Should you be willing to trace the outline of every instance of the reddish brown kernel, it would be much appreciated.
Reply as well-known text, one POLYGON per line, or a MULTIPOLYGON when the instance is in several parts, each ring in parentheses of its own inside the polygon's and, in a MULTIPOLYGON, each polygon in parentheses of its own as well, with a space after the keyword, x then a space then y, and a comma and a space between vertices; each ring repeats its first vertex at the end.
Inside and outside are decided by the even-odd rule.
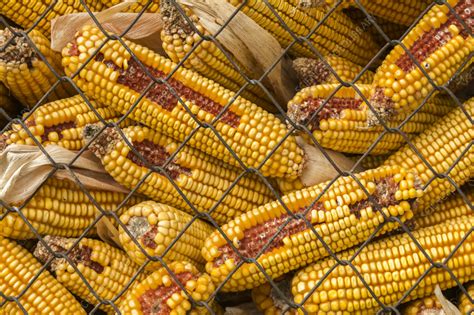
MULTIPOLYGON (((179 292, 181 289, 172 277, 173 284, 167 287, 163 286, 160 286, 155 289, 150 289, 146 291, 138 298, 141 308, 142 313, 145 315, 166 315, 170 314, 171 310, 166 302, 173 294, 179 292)), ((197 278, 198 277, 189 272, 186 272, 175 275, 177 279, 183 286, 189 281, 197 278)))
MULTIPOLYGON (((244 232, 244 238, 240 240, 237 248, 243 257, 252 258, 256 258, 257 255, 262 249, 279 230, 284 223, 288 220, 289 216, 287 213, 277 218, 268 221, 263 224, 250 228, 244 232)), ((284 245, 283 240, 286 237, 302 231, 308 228, 304 219, 292 219, 272 241, 265 249, 262 254, 269 253, 274 249, 284 245)), ((221 255, 215 262, 216 266, 223 264, 227 259, 234 259, 236 263, 240 262, 240 256, 234 251, 230 245, 226 244, 220 248, 221 255)), ((317 202, 313 208, 321 209, 322 205, 317 202)), ((301 213, 306 209, 301 209, 301 213)))
POLYGON ((156 249, 157 245, 157 244, 154 240, 158 232, 158 230, 156 226, 152 226, 150 230, 149 229, 146 233, 145 232, 141 238, 143 245, 147 247, 152 249, 156 249))
MULTIPOLYGON (((79 244, 70 250, 67 256, 73 264, 77 265, 77 264, 81 263, 85 266, 90 268, 96 272, 100 274, 104 271, 104 266, 97 262, 92 260, 91 258, 93 250, 92 248, 84 245, 79 244)), ((74 239, 70 239, 59 237, 50 236, 46 236, 45 241, 54 252, 67 252, 69 247, 74 241, 74 239)), ((40 261, 45 262, 53 258, 53 254, 46 249, 43 245, 39 243, 35 251, 35 255, 40 261)), ((65 261, 62 259, 56 260, 55 259, 52 264, 50 268, 54 271, 56 267, 54 266, 65 261)))
MULTIPOLYGON (((155 166, 163 166, 170 156, 166 150, 162 147, 148 140, 145 140, 141 142, 133 142, 133 146, 137 152, 141 154, 146 161, 155 166)), ((164 167, 171 178, 175 179, 181 174, 191 174, 191 170, 172 162, 170 162, 164 167)), ((146 167, 141 158, 140 158, 131 150, 126 157, 138 165, 144 167, 146 167)))
MULTIPOLYGON (((173 78, 169 78, 167 82, 171 89, 165 84, 156 83, 147 92, 146 97, 168 111, 172 111, 178 104, 178 100, 172 91, 174 91, 181 99, 191 101, 205 111, 215 116, 221 112, 225 108, 218 103, 186 86, 181 82, 173 78)), ((96 61, 102 62, 108 67, 120 72, 117 83, 122 84, 141 94, 153 81, 150 77, 144 70, 144 68, 156 79, 166 79, 167 76, 162 72, 151 67, 142 66, 133 58, 128 61, 128 69, 124 70, 120 68, 111 61, 104 61, 102 53, 96 57, 96 61)), ((220 116, 221 121, 237 129, 240 122, 240 117, 228 109, 220 116)))
POLYGON ((308 124, 309 122, 308 128, 313 131, 319 128, 319 121, 331 118, 338 118, 341 112, 346 109, 352 109, 356 110, 361 108, 362 100, 360 99, 334 97, 328 101, 311 122, 309 121, 313 116, 316 111, 320 109, 325 100, 324 98, 306 98, 303 103, 291 106, 288 112, 289 117, 294 121, 301 124, 308 124))
MULTIPOLYGON (((244 231, 244 238, 240 240, 236 247, 243 257, 252 258, 256 258, 257 255, 276 233, 289 217, 288 213, 278 217, 244 231)), ((373 203, 367 199, 362 200, 349 206, 350 210, 358 218, 360 218, 360 211, 368 207, 371 207, 376 209, 396 204, 395 194, 398 188, 398 186, 391 175, 387 177, 375 181, 376 185, 376 191, 371 195, 373 203)), ((286 237, 300 232, 309 229, 305 220, 301 219, 293 219, 282 230, 265 249, 262 254, 268 253, 275 249, 284 245, 283 240, 286 237)), ((214 261, 215 266, 219 266, 229 259, 234 259, 236 264, 241 260, 238 254, 232 248, 229 243, 219 248, 221 256, 214 261)), ((324 210, 322 204, 318 202, 311 208, 320 211, 324 210)), ((302 208, 297 213, 303 213, 306 209, 302 208)), ((310 220, 309 211, 307 216, 308 222, 310 220)))
MULTIPOLYGON (((450 11, 448 14, 447 12, 448 20, 437 29, 433 29, 425 33, 419 38, 414 43, 410 50, 411 53, 418 63, 424 66, 422 62, 435 51, 444 45, 453 38, 449 28, 450 25, 455 25, 461 30, 460 35, 464 38, 468 37, 469 33, 457 17, 450 11)), ((474 32, 474 28, 473 9, 469 7, 470 0, 461 0, 454 8, 454 10, 470 29, 470 33, 474 32)), ((405 52, 397 61, 396 63, 403 71, 408 72, 414 69, 416 65, 412 58, 405 52)))
POLYGON ((73 41, 70 48, 68 53, 70 57, 71 56, 79 56, 80 52, 79 53, 77 42, 75 41, 73 41))
POLYGON ((47 141, 48 139, 48 135, 52 132, 56 132, 58 135, 60 141, 63 137, 62 132, 63 130, 75 128, 76 126, 75 122, 66 122, 54 126, 46 127, 44 129, 44 133, 41 137, 42 142, 47 141))

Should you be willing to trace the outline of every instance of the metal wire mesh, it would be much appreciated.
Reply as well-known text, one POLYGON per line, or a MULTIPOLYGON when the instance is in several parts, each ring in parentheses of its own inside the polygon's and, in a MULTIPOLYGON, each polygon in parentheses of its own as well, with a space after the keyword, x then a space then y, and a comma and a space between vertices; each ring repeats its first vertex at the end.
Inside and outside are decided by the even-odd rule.
MULTIPOLYGON (((83 0, 80 1, 94 22, 109 40, 118 40, 152 80, 132 107, 117 122, 107 122, 92 105, 88 98, 77 86, 73 78, 78 75, 81 69, 70 77, 59 74, 42 54, 28 36, 54 7, 59 0, 53 1, 30 28, 23 31, 13 29, 10 21, 1 16, 1 24, 10 29, 17 36, 24 37, 35 52, 56 76, 57 81, 51 88, 23 118, 10 117, 2 108, 1 113, 9 122, 4 131, 8 130, 13 124, 19 124, 35 142, 44 155, 50 160, 53 169, 48 176, 48 180, 59 170, 66 170, 74 178, 76 184, 98 210, 98 214, 94 221, 78 238, 72 248, 65 252, 55 252, 27 219, 22 211, 34 195, 18 206, 12 206, 1 200, 1 206, 6 210, 0 217, 1 221, 10 213, 16 213, 33 232, 37 240, 53 254, 40 271, 17 296, 8 296, 0 291, 0 296, 3 300, 0 308, 9 301, 14 301, 23 312, 27 313, 19 300, 34 283, 42 272, 49 268, 54 258, 63 258, 71 265, 98 302, 92 306, 84 302, 83 306, 91 313, 100 313, 99 307, 106 305, 112 306, 116 313, 120 313, 116 303, 136 280, 150 262, 158 261, 167 269, 195 307, 204 307, 212 314, 216 313, 210 302, 219 294, 222 287, 243 263, 252 263, 262 272, 275 291, 290 309, 300 309, 303 313, 307 313, 303 305, 310 295, 300 305, 288 298, 257 260, 292 220, 302 220, 323 245, 329 254, 337 263, 318 282, 310 293, 316 290, 338 265, 349 266, 360 279, 380 307, 379 314, 400 313, 399 307, 432 269, 439 268, 446 270, 462 292, 467 295, 467 291, 447 266, 447 262, 450 258, 473 231, 466 235, 446 260, 441 263, 433 261, 427 251, 416 239, 408 226, 397 217, 385 217, 385 221, 374 229, 370 237, 358 246, 355 253, 351 259, 341 260, 325 241, 307 218, 307 214, 339 177, 351 176, 365 192, 375 208, 379 206, 355 175, 355 171, 359 165, 371 152, 384 136, 395 133, 401 135, 405 141, 435 175, 426 185, 437 178, 447 178, 472 209, 472 205, 461 189, 450 177, 449 173, 470 147, 455 162, 446 173, 438 173, 412 143, 409 136, 401 130, 424 105, 431 96, 438 91, 443 91, 453 98, 459 107, 463 105, 454 93, 449 90, 448 85, 438 86, 401 40, 389 38, 371 15, 366 10, 359 0, 354 1, 366 17, 355 36, 364 36, 368 27, 374 27, 386 43, 352 82, 344 82, 310 40, 313 35, 342 4, 341 0, 328 10, 318 24, 305 36, 299 36, 293 32, 276 10, 267 0, 262 0, 275 16, 280 24, 293 40, 287 47, 283 47, 282 55, 258 78, 249 78, 218 40, 220 32, 227 27, 237 13, 246 5, 249 0, 243 1, 236 9, 234 15, 223 23, 221 29, 213 35, 206 35, 200 32, 186 15, 182 7, 173 0, 173 4, 200 37, 198 41, 170 74, 163 79, 154 77, 122 39, 153 2, 149 0, 133 22, 122 34, 117 35, 109 34, 94 16, 83 0), (119 208, 123 207, 151 174, 156 173, 164 175, 190 207, 194 217, 171 243, 161 256, 157 257, 149 255, 120 219, 116 212, 104 210, 79 179, 72 168, 76 160, 88 149, 88 144, 78 152, 76 159, 66 164, 56 162, 30 132, 25 122, 37 108, 41 106, 62 81, 70 84, 83 98, 91 110, 103 124, 102 132, 106 127, 114 127, 133 152, 150 171, 120 204, 119 208), (395 45, 400 45, 426 77, 434 89, 423 101, 421 105, 396 128, 389 127, 383 117, 376 115, 384 129, 370 147, 360 158, 351 170, 345 171, 337 164, 315 138, 307 126, 327 105, 341 87, 352 87, 368 105, 372 111, 377 113, 355 84, 364 73, 375 66, 378 60, 395 45), (108 217, 123 228, 139 249, 148 259, 115 298, 110 300, 103 300, 91 286, 72 260, 69 254, 78 244, 96 225, 102 217, 108 217), (195 302, 169 268, 164 258, 177 241, 194 222, 202 219, 208 221, 224 238, 240 259, 237 268, 227 276, 226 280, 218 285, 216 290, 206 302, 195 302), (288 218, 255 257, 244 257, 211 216, 217 207, 240 181, 250 174, 255 174, 287 211, 288 218), (422 255, 431 263, 431 267, 425 271, 413 287, 406 291, 402 299, 392 305, 385 305, 364 279, 362 272, 351 264, 354 259, 388 222, 396 222, 402 232, 410 236, 422 255), (232 103, 242 92, 252 85, 259 86, 266 94, 284 120, 288 122, 289 130, 287 134, 257 168, 247 167, 215 128, 216 124, 232 103), (315 146, 322 151, 326 158, 338 173, 337 177, 329 181, 321 193, 303 213, 293 213, 282 201, 281 194, 261 172, 261 167, 286 139, 297 131, 305 133, 315 146), (140 100, 156 85, 165 85, 197 124, 196 128, 192 131, 163 165, 152 165, 132 144, 125 136, 119 126, 139 104, 140 100), (211 123, 202 122, 190 109, 174 88, 169 84, 169 80, 202 42, 211 41, 219 48, 246 82, 227 105, 220 112, 211 123), (224 192, 216 203, 205 212, 199 211, 177 184, 167 167, 198 131, 204 129, 210 129, 240 165, 240 174, 224 192), (332 74, 337 78, 339 85, 312 116, 308 123, 303 125, 293 121, 288 117, 283 105, 279 103, 262 82, 297 43, 304 45, 312 51, 315 58, 322 60, 332 74)), ((469 29, 446 1, 435 1, 439 4, 446 4, 466 28, 469 29)), ((405 32, 406 35, 411 29, 431 7, 433 2, 405 32)), ((462 69, 472 57, 472 53, 455 75, 459 75, 462 69)), ((0 50, 6 49, 13 39, 6 43, 0 50)), ((97 54, 93 54, 85 63, 90 62, 97 54)))

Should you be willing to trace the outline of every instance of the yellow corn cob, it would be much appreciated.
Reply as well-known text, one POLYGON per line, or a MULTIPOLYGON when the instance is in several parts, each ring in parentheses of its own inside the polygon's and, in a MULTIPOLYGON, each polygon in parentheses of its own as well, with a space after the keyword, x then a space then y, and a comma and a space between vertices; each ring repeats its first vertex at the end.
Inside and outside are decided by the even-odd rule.
POLYGON ((274 281, 275 284, 285 296, 281 297, 279 293, 273 287, 270 283, 266 283, 256 288, 251 291, 252 299, 256 305, 259 310, 265 315, 292 315, 296 314, 296 311, 291 309, 288 304, 288 301, 292 301, 293 297, 291 296, 290 287, 290 279, 289 277, 279 281, 274 281))
POLYGON ((474 113, 474 97, 462 105, 467 112, 468 117, 460 108, 456 108, 443 118, 419 135, 410 141, 411 145, 415 147, 418 153, 413 150, 410 145, 406 145, 387 159, 384 164, 387 165, 398 165, 418 174, 422 185, 428 187, 424 188, 424 192, 423 197, 417 200, 417 210, 422 211, 426 209, 448 195, 455 190, 455 186, 453 186, 447 178, 436 178, 432 181, 429 181, 436 176, 433 173, 420 157, 420 155, 425 159, 434 170, 440 174, 448 173, 449 177, 459 186, 463 184, 473 176, 474 168, 474 149, 471 145, 474 138, 474 131, 472 123, 472 117, 474 113))
MULTIPOLYGON (((8 18, 24 29, 28 29, 33 26, 35 22, 39 21, 37 25, 34 26, 34 29, 40 32, 49 39, 51 35, 51 31, 50 22, 55 18, 67 14, 86 11, 80 0, 57 1, 21 0, 4 0, 0 9, 0 14, 8 18), (46 13, 44 17, 41 16, 46 13)), ((100 0, 86 0, 84 1, 92 12, 97 12, 102 10, 103 6, 100 0)))
MULTIPOLYGON (((399 167, 382 167, 377 169, 366 171, 356 175, 362 186, 351 177, 342 177, 337 179, 322 196, 318 198, 329 183, 324 183, 288 194, 281 199, 292 213, 303 215, 309 206, 309 211, 305 216, 306 220, 299 218, 292 218, 278 200, 247 212, 220 228, 244 257, 255 258, 271 279, 282 275, 328 255, 328 252, 307 224, 311 224, 333 251, 340 251, 355 245, 367 239, 378 225, 384 221, 384 215, 398 217, 404 222, 412 217, 410 200, 419 196, 421 192, 415 185, 415 177, 399 167), (371 195, 374 205, 370 202, 362 187, 371 195), (289 222, 278 235, 277 233, 280 227, 289 222), (263 247, 276 235, 268 248, 263 247)), ((222 283, 241 261, 240 257, 225 240, 220 232, 215 231, 205 242, 202 253, 207 262, 206 269, 216 283, 222 283)), ((243 263, 222 287, 223 291, 238 291, 256 287, 266 282, 264 274, 252 263, 243 263)), ((398 224, 389 221, 378 233, 381 234, 397 228, 398 224)))
MULTIPOLYGON (((25 38, 20 35, 17 37, 8 29, 0 30, 0 47, 5 47, 4 51, 0 51, 0 81, 4 83, 14 97, 24 105, 30 107, 34 106, 50 89, 58 80, 48 66, 36 53, 25 38)), ((49 40, 38 31, 32 29, 28 36, 51 67, 55 70, 58 75, 64 75, 60 62, 60 54, 51 50, 49 40)), ((74 94, 72 88, 64 83, 59 83, 49 95, 47 99, 51 101, 58 99, 67 97, 74 94)))
MULTIPOLYGON (((310 120, 314 114, 321 106, 334 92, 339 86, 334 84, 312 86, 301 90, 288 104, 288 116, 295 122, 307 125, 316 139, 323 147, 341 152, 362 154, 367 152, 385 130, 383 126, 367 126, 367 120, 370 110, 359 94, 351 87, 339 89, 311 122, 310 120)), ((437 120, 453 109, 454 102, 450 97, 438 96, 428 101, 400 130, 410 136, 416 135, 432 125, 437 120)), ((390 153, 399 148, 406 143, 402 135, 396 132, 392 133, 387 132, 370 151, 370 154, 377 155, 390 153)), ((407 118, 408 114, 394 116, 391 122, 387 122, 388 127, 397 128, 407 118)), ((370 93, 370 85, 359 85, 360 92, 367 98, 370 93)))
MULTIPOLYGON (((151 13, 155 13, 159 12, 160 8, 160 1, 158 0, 152 0, 154 1, 146 0, 137 0, 129 6, 126 10, 128 12, 133 12, 138 13, 144 10, 146 12, 151 13)), ((106 9, 107 8, 120 3, 124 1, 122 0, 100 0, 100 1, 106 9)))
POLYGON ((442 306, 438 299, 435 295, 431 295, 424 298, 418 299, 408 303, 405 307, 402 313, 404 315, 447 315, 443 310, 442 306))
MULTIPOLYGON (((168 0, 163 0, 160 4, 164 22, 164 27, 161 33, 161 37, 163 44, 163 48, 172 61, 177 63, 186 57, 183 65, 216 82, 225 88, 235 92, 239 91, 246 82, 245 79, 215 43, 211 41, 206 41, 201 44, 187 57, 186 56, 200 40, 200 35, 194 32, 192 28, 180 14, 176 7, 168 0)), ((261 106, 268 111, 275 111, 276 109, 263 91, 259 86, 250 84, 241 94, 241 96, 261 106)), ((203 34, 208 36, 213 35, 208 32, 200 22, 198 17, 194 14, 190 8, 184 7, 186 13, 189 18, 197 29, 203 34)), ((248 70, 234 58, 234 63, 238 64, 241 70, 248 73, 248 70)))
MULTIPOLYGON (((404 294, 413 287, 416 287, 403 302, 409 301, 431 295, 437 285, 443 290, 457 285, 451 277, 443 268, 432 268, 417 286, 415 283, 431 265, 427 258, 422 253, 409 235, 403 234, 382 239, 367 245, 351 260, 358 248, 352 249, 338 254, 338 258, 342 260, 350 260, 352 265, 358 270, 367 284, 384 305, 389 305, 399 302, 404 294)), ((309 297, 304 304, 306 311, 311 314, 320 314, 328 311, 355 314, 375 314, 380 307, 360 279, 349 265, 345 266, 338 265, 334 259, 330 258, 318 262, 302 270, 295 275, 292 282, 292 291, 295 303, 300 303, 319 282, 325 274, 329 274, 309 297)), ((437 225, 412 232, 413 236, 434 262, 445 263, 461 283, 474 279, 472 264, 474 257, 472 250, 474 243, 474 234, 470 234, 450 259, 446 259, 469 231, 474 224, 474 216, 466 216, 437 225)))
MULTIPOLYGON (((359 0, 360 6, 355 0, 349 0, 347 1, 343 1, 337 8, 346 8, 350 7, 359 8, 361 6, 370 14, 398 24, 407 25, 407 26, 414 22, 428 5, 433 1, 427 0, 405 0, 393 2, 391 1, 382 1, 382 2, 370 0, 359 0)), ((314 0, 311 2, 316 4, 316 7, 325 3, 331 6, 337 5, 339 1, 335 0, 314 0)))
MULTIPOLYGON (((120 219, 136 241, 140 244, 140 249, 135 243, 121 225, 119 228, 119 236, 121 244, 133 261, 141 265, 148 260, 142 251, 143 248, 147 254, 151 256, 161 256, 165 251, 178 236, 181 231, 186 230, 173 245, 163 258, 166 261, 177 261, 185 260, 197 265, 201 265, 205 262, 201 256, 200 251, 204 244, 204 240, 210 235, 213 229, 210 225, 197 219, 186 229, 187 224, 191 222, 192 216, 167 205, 158 203, 151 201, 145 201, 130 208, 121 215, 120 219)), ((150 262, 146 267, 147 270, 156 270, 162 266, 157 260, 156 262, 150 262)))
MULTIPOLYGON (((25 119, 25 123, 29 130, 35 137, 37 141, 45 146, 51 144, 55 144, 70 150, 80 150, 85 144, 82 134, 83 129, 86 124, 94 123, 99 121, 99 117, 91 110, 89 106, 79 94, 69 98, 51 102, 40 106, 29 116, 25 119)), ((34 141, 20 124, 13 125, 12 129, 2 135, 6 145, 14 143, 19 144, 37 145, 34 141)), ((90 100, 91 105, 95 108, 100 116, 107 121, 120 118, 120 114, 109 108, 90 100)), ((125 123, 132 123, 126 120, 125 123)))
MULTIPOLYGON (((466 59, 474 51, 473 22, 474 14, 469 0, 448 0, 450 4, 458 15, 470 29, 466 29, 460 21, 449 9, 447 5, 434 5, 422 19, 407 35, 402 42, 435 83, 440 86, 447 83, 466 59)), ((433 86, 412 59, 399 44, 390 53, 376 72, 373 84, 373 94, 371 98, 371 103, 375 110, 383 117, 390 117, 396 113, 407 112, 418 107, 421 103, 433 90, 433 86)), ((378 120, 371 111, 369 122, 376 124, 378 120)))
MULTIPOLYGON (((302 171, 304 159, 302 150, 297 145, 294 136, 287 137, 276 151, 272 152, 277 144, 283 140, 288 131, 284 124, 271 114, 242 98, 237 98, 214 125, 216 130, 246 166, 258 167, 272 151, 271 156, 260 169, 263 175, 279 177, 296 177, 302 171)), ((137 100, 144 88, 152 82, 139 65, 118 41, 108 41, 97 56, 75 77, 75 81, 86 94, 122 113, 126 113, 137 100)), ((129 117, 182 142, 198 125, 168 88, 162 84, 156 84, 131 112, 129 117)), ((209 123, 216 118, 216 114, 222 111, 234 94, 209 80, 189 70, 179 68, 168 82, 200 121, 209 123)), ((69 76, 76 71, 104 40, 103 34, 96 27, 86 26, 77 35, 75 40, 67 45, 63 51, 63 63, 69 76)), ((239 165, 235 159, 210 128, 199 128, 190 140, 189 145, 231 164, 239 165)), ((129 48, 155 77, 164 78, 176 67, 174 63, 146 48, 125 40, 129 48)))
POLYGON ((212 293, 214 293, 215 287, 210 278, 209 275, 200 273, 195 266, 188 262, 173 262, 167 265, 172 273, 171 274, 163 267, 153 273, 144 280, 139 283, 126 295, 126 299, 121 305, 120 310, 122 314, 161 314, 165 315, 172 314, 190 314, 194 315, 199 314, 208 314, 207 309, 203 307, 194 307, 193 302, 208 302, 212 293), (180 288, 181 284, 185 291, 180 288))
POLYGON ((467 284, 466 283, 465 287, 469 295, 469 299, 465 294, 461 294, 459 298, 459 310, 460 310, 462 314, 472 314, 473 311, 474 313, 474 303, 470 302, 474 300, 474 282, 472 282, 467 284))
MULTIPOLYGON (((326 10, 321 8, 315 8, 307 11, 299 7, 300 1, 296 0, 283 1, 275 0, 269 0, 268 2, 291 31, 297 36, 308 36, 315 27, 320 23, 320 25, 309 39, 310 43, 323 55, 335 54, 345 58, 359 65, 366 65, 373 57, 377 51, 377 46, 370 36, 360 36, 360 28, 349 18, 341 12, 333 12, 329 15, 328 19, 321 23, 326 14, 326 10)), ((258 0, 247 1, 243 7, 242 5, 241 11, 251 18, 258 24, 265 29, 277 39, 283 48, 288 47, 295 40, 264 1, 258 0)), ((292 54, 297 56, 314 57, 314 52, 305 44, 294 44, 291 49, 292 54)), ((244 1, 234 0, 227 1, 236 7, 240 7, 244 1)))
MULTIPOLYGON (((114 306, 118 306, 128 290, 121 295, 121 291, 127 287, 131 282, 132 278, 137 274, 139 267, 124 252, 98 240, 84 238, 80 240, 76 246, 71 250, 72 246, 76 243, 77 239, 49 236, 43 237, 43 241, 55 252, 65 252, 69 251, 68 257, 93 290, 99 297, 102 300, 114 301, 114 306)), ((44 263, 52 259, 51 270, 58 281, 67 288, 70 292, 91 304, 95 305, 100 302, 94 295, 69 262, 63 258, 56 258, 40 241, 35 249, 34 256, 44 263)), ((115 314, 113 307, 108 305, 101 305, 100 308, 110 314, 115 314)), ((140 273, 131 285, 146 278, 146 274, 140 273)))
MULTIPOLYGON (((240 171, 198 150, 185 146, 178 152, 173 161, 164 167, 167 173, 187 198, 199 211, 207 212, 219 203, 211 215, 219 224, 227 222, 234 217, 272 200, 273 195, 270 189, 255 176, 248 176, 242 179, 230 190, 222 201, 219 201, 226 191, 239 176, 240 171)), ((138 192, 143 194, 156 201, 165 203, 186 212, 193 212, 188 203, 181 195, 166 176, 157 172, 150 173, 151 169, 144 164, 140 157, 135 154, 115 128, 106 128, 89 147, 101 160, 107 172, 118 182, 128 188, 132 189, 139 185, 138 192), (144 177, 144 182, 138 185, 144 177)), ((145 127, 135 126, 122 130, 128 140, 147 162, 155 166, 163 166, 172 154, 179 148, 181 144, 166 136, 145 127)), ((84 131, 86 139, 95 137, 96 133, 103 129, 98 125, 88 125, 84 131)))
MULTIPOLYGON (((21 204, 15 205, 37 232, 41 235, 51 235, 69 237, 77 237, 81 235, 87 227, 91 225, 99 214, 99 211, 77 184, 67 181, 54 178, 50 178, 41 187, 22 209, 21 204)), ((7 208, 0 207, 0 235, 15 239, 27 239, 37 237, 30 228, 17 212, 9 212, 7 208)), ((116 211, 121 202, 126 198, 126 194, 122 193, 88 189, 91 195, 105 211, 116 211)), ((129 204, 133 204, 142 200, 137 197, 133 197, 129 199, 129 204)), ((124 211, 124 207, 121 207, 118 214, 124 211)))
POLYGON ((0 297, 0 314, 4 315, 11 314, 53 314, 86 314, 79 303, 75 299, 47 270, 41 270, 42 266, 34 257, 31 253, 16 243, 0 236, 0 292, 4 295, 11 298, 18 297, 18 301, 22 308, 12 301, 7 301, 2 297, 0 297), (39 274, 38 278, 34 277, 39 274), (26 288, 26 292, 22 293, 26 288))
POLYGON ((474 210, 471 208, 474 201, 474 189, 468 188, 466 192, 465 191, 466 196, 471 203, 471 205, 467 204, 459 193, 456 192, 445 200, 436 204, 420 213, 414 218, 413 223, 414 227, 418 229, 439 224, 448 220, 467 215, 474 215, 474 210))
MULTIPOLYGON (((352 7, 350 7, 346 9, 345 8, 344 13, 352 19, 356 25, 360 27, 366 32, 371 35, 379 46, 382 47, 387 44, 387 40, 383 36, 377 29, 374 24, 372 24, 366 15, 362 10, 352 7)), ((393 40, 397 40, 401 38, 408 28, 409 26, 395 23, 391 20, 387 20, 376 16, 371 16, 374 18, 375 22, 388 37, 389 39, 393 40)))
MULTIPOLYGON (((370 0, 360 0, 360 5, 370 14, 390 22, 405 25, 409 25, 413 23, 432 1, 430 0, 405 0, 394 2, 389 1, 383 2, 378 2, 370 0)), ((344 3, 341 7, 351 6, 355 8, 361 8, 354 0, 349 1, 344 1, 344 3)), ((335 0, 325 0, 327 4, 333 5, 338 2, 335 0)))
MULTIPOLYGON (((293 61, 293 67, 297 74, 299 82, 299 86, 302 88, 309 87, 315 85, 331 83, 340 83, 336 77, 322 60, 318 59, 304 58, 298 58, 293 61)), ((344 58, 335 56, 328 56, 324 59, 330 67, 336 72, 340 79, 346 82, 351 82, 362 72, 363 68, 344 58)), ((373 79, 373 72, 367 70, 356 82, 360 84, 371 84, 373 79)))

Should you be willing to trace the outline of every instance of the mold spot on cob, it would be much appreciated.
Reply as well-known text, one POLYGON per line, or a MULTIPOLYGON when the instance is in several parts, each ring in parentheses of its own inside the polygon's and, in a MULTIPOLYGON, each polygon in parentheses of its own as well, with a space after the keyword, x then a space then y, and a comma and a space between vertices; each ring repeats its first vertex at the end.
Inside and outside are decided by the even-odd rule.
MULTIPOLYGON (((304 153, 297 145, 294 136, 286 137, 288 130, 278 118, 239 96, 230 103, 234 93, 207 79, 189 70, 179 68, 167 82, 184 102, 186 109, 165 84, 158 84, 150 89, 150 93, 138 101, 142 87, 131 86, 135 76, 141 77, 141 81, 150 83, 151 79, 143 77, 143 66, 151 73, 161 78, 168 76, 177 65, 146 48, 125 40, 124 41, 142 65, 136 62, 119 41, 109 41, 100 50, 99 56, 84 67, 74 79, 80 88, 89 96, 124 114, 137 102, 129 117, 179 141, 183 141, 199 125, 188 111, 192 112, 202 124, 213 122, 216 130, 246 166, 257 167, 265 161, 259 170, 266 176, 295 178, 301 173, 304 166, 304 153), (267 160, 266 156, 281 142, 283 142, 267 160), (227 106, 226 111, 217 119, 216 115, 227 106)), ((63 65, 68 76, 77 71, 90 56, 96 52, 105 39, 103 34, 96 27, 86 26, 76 36, 75 40, 63 49, 63 65), (78 46, 79 56, 69 54, 74 41, 78 46)), ((193 147, 235 166, 241 166, 210 128, 199 128, 188 143, 193 147)))

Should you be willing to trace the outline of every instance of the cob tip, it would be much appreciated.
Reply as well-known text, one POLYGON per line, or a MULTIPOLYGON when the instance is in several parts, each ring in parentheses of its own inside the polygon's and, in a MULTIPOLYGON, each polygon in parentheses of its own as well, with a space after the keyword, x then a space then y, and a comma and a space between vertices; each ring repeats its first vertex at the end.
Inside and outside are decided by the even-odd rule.
POLYGON ((7 63, 24 64, 31 65, 32 59, 36 57, 36 53, 30 46, 28 42, 25 37, 14 34, 10 29, 6 28, 0 32, 0 46, 2 47, 6 46, 4 50, 0 52, 0 61, 3 61, 7 63))
POLYGON ((56 258, 54 253, 55 252, 65 252, 70 245, 74 240, 74 239, 62 237, 46 235, 43 239, 44 243, 53 250, 54 252, 51 252, 41 241, 37 243, 36 247, 33 253, 34 256, 43 264, 51 260, 50 268, 53 273, 56 270, 58 265, 65 262, 67 260, 64 258, 56 258))
POLYGON ((85 140, 89 150, 93 152, 97 157, 101 158, 107 154, 114 147, 116 143, 122 139, 118 131, 113 128, 103 128, 103 124, 99 123, 95 124, 89 124, 84 127, 83 132, 84 141, 85 140))

